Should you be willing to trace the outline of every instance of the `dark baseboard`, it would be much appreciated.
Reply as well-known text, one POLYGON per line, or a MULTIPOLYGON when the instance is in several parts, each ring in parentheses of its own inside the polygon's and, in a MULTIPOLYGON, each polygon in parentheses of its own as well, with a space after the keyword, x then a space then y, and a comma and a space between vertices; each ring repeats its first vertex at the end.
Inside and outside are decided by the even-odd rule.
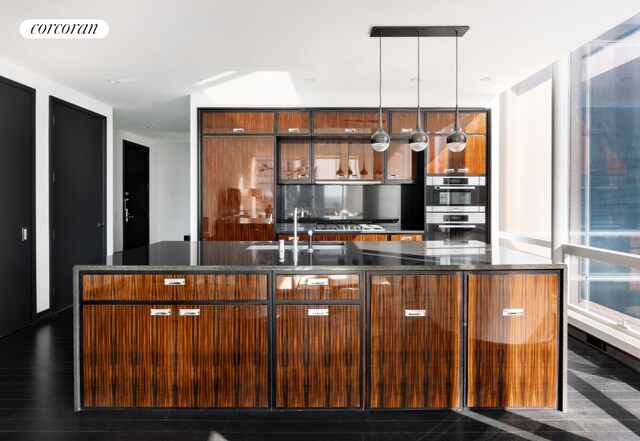
POLYGON ((626 352, 621 350, 606 342, 571 325, 568 325, 568 331, 569 335, 590 346, 602 352, 637 372, 640 373, 640 359, 626 352))
POLYGON ((46 320, 50 319, 52 316, 50 309, 46 309, 36 314, 33 324, 37 324, 46 320))

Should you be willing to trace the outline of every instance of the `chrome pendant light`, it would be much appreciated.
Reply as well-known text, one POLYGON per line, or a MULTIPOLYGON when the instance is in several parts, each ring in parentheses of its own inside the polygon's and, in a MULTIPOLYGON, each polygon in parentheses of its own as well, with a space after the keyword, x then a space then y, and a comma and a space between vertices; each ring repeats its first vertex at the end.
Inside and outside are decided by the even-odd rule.
POLYGON ((417 44, 417 63, 418 61, 416 84, 417 82, 417 123, 416 130, 413 131, 409 139, 409 144, 411 149, 416 152, 423 151, 427 147, 429 139, 427 134, 423 131, 421 123, 420 106, 420 34, 418 31, 417 44))
POLYGON ((467 141, 467 137, 465 133, 460 129, 459 124, 458 94, 458 41, 459 35, 456 29, 456 97, 455 120, 454 128, 451 134, 447 136, 447 140, 446 140, 448 149, 452 152, 460 152, 465 149, 467 141))
POLYGON ((390 135, 384 131, 382 124, 382 31, 379 34, 379 122, 377 131, 371 136, 371 145, 374 150, 380 152, 386 151, 390 143, 390 135))

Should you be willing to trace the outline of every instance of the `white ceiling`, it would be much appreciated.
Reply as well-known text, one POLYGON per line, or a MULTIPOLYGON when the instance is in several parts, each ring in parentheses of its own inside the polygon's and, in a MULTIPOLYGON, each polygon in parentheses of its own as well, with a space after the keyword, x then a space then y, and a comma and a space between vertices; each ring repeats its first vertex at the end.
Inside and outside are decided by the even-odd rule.
MULTIPOLYGON (((23 0, 3 3, 0 9, 0 56, 114 107, 115 126, 158 139, 188 139, 190 94, 196 103, 213 106, 377 106, 378 41, 368 37, 371 26, 403 26, 468 25, 471 29, 460 41, 460 106, 487 106, 496 95, 640 11, 640 2, 625 0, 542 0, 523 2, 508 0, 437 0, 325 0, 313 3, 302 0, 240 0, 230 1, 208 0, 23 0), (111 30, 104 40, 26 40, 19 34, 19 25, 24 19, 105 19, 111 30), (199 79, 227 75, 202 86, 194 85, 199 79), (117 79, 120 84, 110 84, 107 79, 117 79)), ((421 40, 422 58, 421 104, 427 107, 454 106, 454 38, 426 38, 421 40)), ((415 95, 416 39, 383 38, 383 106, 415 106, 415 95)))

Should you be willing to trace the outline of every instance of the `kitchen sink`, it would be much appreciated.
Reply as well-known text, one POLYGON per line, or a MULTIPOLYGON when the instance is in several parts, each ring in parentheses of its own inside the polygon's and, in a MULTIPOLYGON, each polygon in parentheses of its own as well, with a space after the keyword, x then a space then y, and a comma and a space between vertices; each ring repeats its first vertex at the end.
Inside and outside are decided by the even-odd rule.
MULTIPOLYGON (((319 242, 312 245, 313 250, 329 250, 344 249, 345 243, 343 242, 319 242)), ((248 250, 279 250, 279 245, 275 242, 255 242, 246 249, 248 250)), ((301 251, 306 251, 308 248, 308 242, 298 243, 298 249, 301 251)), ((293 249, 293 244, 287 242, 284 246, 285 250, 290 251, 293 249)))

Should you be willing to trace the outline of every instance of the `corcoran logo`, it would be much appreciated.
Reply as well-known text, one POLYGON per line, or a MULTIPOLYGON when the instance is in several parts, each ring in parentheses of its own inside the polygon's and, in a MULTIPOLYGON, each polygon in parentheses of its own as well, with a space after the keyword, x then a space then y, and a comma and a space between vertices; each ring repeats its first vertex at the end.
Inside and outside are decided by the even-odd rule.
POLYGON ((20 32, 23 37, 29 39, 101 39, 106 37, 109 32, 109 26, 106 21, 98 19, 79 19, 75 20, 71 19, 29 19, 23 21, 20 25, 20 32))

